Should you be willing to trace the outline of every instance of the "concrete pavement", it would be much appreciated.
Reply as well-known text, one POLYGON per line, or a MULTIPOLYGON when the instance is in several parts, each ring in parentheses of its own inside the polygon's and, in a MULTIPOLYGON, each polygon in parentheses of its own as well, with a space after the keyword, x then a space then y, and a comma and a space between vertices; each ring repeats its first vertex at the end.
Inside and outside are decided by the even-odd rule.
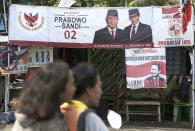
MULTIPOLYGON (((118 130, 110 128, 108 129, 111 131, 195 131, 191 129, 192 127, 191 123, 187 122, 179 122, 175 123, 171 121, 162 122, 162 123, 147 121, 143 121, 145 122, 132 122, 128 124, 123 123, 122 129, 118 129, 118 130)), ((0 131, 11 131, 11 129, 13 125, 14 124, 0 124, 0 131)))

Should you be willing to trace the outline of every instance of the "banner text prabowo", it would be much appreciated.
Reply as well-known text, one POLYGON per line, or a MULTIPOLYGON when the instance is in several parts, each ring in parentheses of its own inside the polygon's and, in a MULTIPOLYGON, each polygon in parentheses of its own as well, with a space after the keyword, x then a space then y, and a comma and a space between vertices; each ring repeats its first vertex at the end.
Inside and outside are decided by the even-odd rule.
POLYGON ((142 48, 151 47, 174 46, 193 46, 194 36, 192 21, 192 18, 187 25, 185 33, 182 33, 182 28, 181 11, 180 6, 177 6, 168 8, 150 7, 128 8, 63 8, 40 6, 12 5, 10 6, 9 31, 9 40, 10 44, 25 45, 32 45, 55 46, 63 47, 84 48, 142 48))

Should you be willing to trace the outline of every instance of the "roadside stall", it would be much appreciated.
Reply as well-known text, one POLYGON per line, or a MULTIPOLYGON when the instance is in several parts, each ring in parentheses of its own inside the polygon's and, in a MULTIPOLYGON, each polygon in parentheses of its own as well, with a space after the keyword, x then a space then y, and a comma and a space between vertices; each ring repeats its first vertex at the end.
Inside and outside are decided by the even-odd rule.
MULTIPOLYGON (((163 89, 167 87, 167 68, 166 47, 179 47, 186 46, 191 48, 194 44, 193 17, 193 8, 191 8, 191 4, 188 4, 183 12, 180 6, 172 7, 149 7, 127 8, 61 8, 37 6, 11 5, 10 7, 9 36, 9 44, 13 45, 28 46, 58 47, 77 48, 94 48, 91 50, 99 50, 96 48, 117 49, 125 49, 126 71, 126 79, 127 81, 125 90, 119 87, 114 88, 119 91, 122 91, 116 94, 117 109, 119 106, 119 97, 124 93, 134 93, 144 89, 141 93, 146 92, 151 95, 155 89, 160 89, 160 92, 154 92, 163 94, 163 89), (158 68, 158 78, 155 82, 150 78, 153 68, 158 68), (140 21, 138 25, 134 27, 132 25, 136 19, 140 21)), ((44 60, 48 61, 48 52, 43 51, 44 54, 42 58, 42 52, 31 51, 32 57, 27 58, 30 62, 35 61, 35 62, 44 60), (40 60, 36 56, 40 53, 40 60)), ((129 105, 126 105, 126 115, 128 120, 129 113, 128 108, 129 105)), ((158 120, 161 121, 160 108, 158 108, 158 120)), ((163 104, 164 97, 159 105, 159 103, 155 104, 159 107, 163 104)), ((194 91, 194 76, 193 78, 192 88, 194 91)), ((106 75, 103 81, 106 85, 106 75)), ((117 84, 118 81, 113 79, 117 84)), ((193 116, 193 124, 194 122, 194 114, 193 116)), ((105 58, 100 60, 105 61, 105 58)), ((192 69, 194 70, 194 63, 192 69)), ((194 103, 193 105, 193 111, 194 109, 194 103)))

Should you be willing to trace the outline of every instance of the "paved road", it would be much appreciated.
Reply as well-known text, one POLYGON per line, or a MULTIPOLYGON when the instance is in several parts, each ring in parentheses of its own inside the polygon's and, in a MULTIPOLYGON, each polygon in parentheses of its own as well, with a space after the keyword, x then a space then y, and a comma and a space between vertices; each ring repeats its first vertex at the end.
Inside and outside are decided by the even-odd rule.
MULTIPOLYGON (((122 129, 119 130, 122 131, 193 131, 192 128, 192 127, 191 123, 187 122, 179 122, 175 123, 171 121, 159 123, 157 122, 152 122, 149 121, 145 122, 132 122, 128 124, 123 125, 122 129)), ((117 131, 112 129, 111 131, 117 131)))
MULTIPOLYGON (((110 130, 111 131, 195 131, 195 130, 190 129, 192 128, 192 125, 188 122, 179 122, 175 123, 171 122, 163 122, 159 124, 158 122, 131 122, 133 123, 125 124, 123 125, 122 129, 120 129, 118 130, 109 128, 110 130)), ((11 131, 11 129, 13 125, 12 124, 6 125, 8 124, 0 124, 0 131, 11 131)))

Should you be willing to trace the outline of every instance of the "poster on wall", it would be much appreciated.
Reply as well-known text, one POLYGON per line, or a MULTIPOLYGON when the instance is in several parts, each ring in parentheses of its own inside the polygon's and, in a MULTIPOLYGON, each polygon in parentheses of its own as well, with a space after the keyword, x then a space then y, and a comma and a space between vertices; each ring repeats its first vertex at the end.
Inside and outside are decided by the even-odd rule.
MULTIPOLYGON (((10 51, 12 51, 16 54, 17 60, 17 65, 14 69, 10 69, 9 72, 11 74, 17 74, 26 73, 28 69, 27 66, 27 49, 26 47, 12 46, 10 49, 10 51)), ((1 57, 1 66, 7 67, 8 65, 8 53, 5 53, 5 55, 1 57)), ((12 67, 15 59, 13 55, 10 55, 10 67, 12 67)), ((0 53, 6 52, 8 49, 7 47, 2 50, 0 50, 0 53)), ((7 70, 3 70, 2 68, 2 74, 7 74, 8 72, 7 70)))
POLYGON ((166 88, 166 63, 165 48, 144 48, 142 49, 125 49, 126 69, 127 88, 135 89, 144 88, 166 88))
POLYGON ((42 65, 43 64, 45 64, 53 62, 53 48, 51 47, 28 47, 28 52, 27 63, 28 67, 38 67, 42 65))

